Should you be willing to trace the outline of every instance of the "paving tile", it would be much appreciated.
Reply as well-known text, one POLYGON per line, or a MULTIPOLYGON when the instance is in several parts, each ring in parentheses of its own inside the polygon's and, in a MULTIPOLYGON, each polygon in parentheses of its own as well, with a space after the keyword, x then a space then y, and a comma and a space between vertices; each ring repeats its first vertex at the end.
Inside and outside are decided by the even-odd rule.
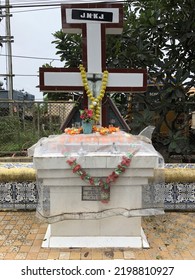
POLYGON ((1 246, 0 249, 0 253, 5 253, 9 251, 10 247, 11 246, 7 245, 5 246, 1 246))
POLYGON ((102 260, 103 258, 103 251, 99 249, 92 249, 92 260, 102 260))
POLYGON ((26 239, 33 240, 35 239, 36 235, 37 234, 28 234, 26 237, 26 239))
POLYGON ((44 233, 40 234, 41 233, 37 234, 36 233, 35 239, 38 240, 43 240, 45 235, 45 233, 43 234, 44 233))
POLYGON ((71 251, 70 254, 70 260, 80 260, 81 258, 81 252, 79 251, 71 251))
POLYGON ((29 252, 31 248, 31 246, 23 245, 21 246, 19 251, 22 252, 29 252))
POLYGON ((0 235, 0 240, 4 240, 2 241, 6 240, 7 236, 8 235, 3 234, 5 235, 0 235))
POLYGON ((114 259, 123 259, 124 257, 124 255, 123 250, 114 250, 114 259))
POLYGON ((194 224, 195 212, 186 213, 172 212, 167 212, 162 216, 146 217, 142 219, 144 230, 150 245, 149 249, 123 249, 104 248, 100 249, 96 248, 91 249, 86 248, 80 249, 58 248, 41 248, 42 241, 44 237, 47 228, 47 224, 39 221, 35 216, 35 212, 19 211, 10 212, 2 211, 0 214, 0 259, 30 259, 34 260, 43 259, 57 259, 66 260, 70 259, 75 260, 86 260, 90 259, 95 260, 104 260, 122 259, 129 260, 133 259, 138 260, 146 259, 150 260, 154 259, 177 260, 191 260, 191 259, 195 260, 195 229, 194 224))
POLYGON ((18 242, 22 242, 23 245, 32 246, 34 242, 34 240, 30 240, 24 239, 26 240, 18 240, 18 242))
POLYGON ((167 251, 160 251, 162 252, 158 252, 156 255, 156 259, 159 260, 157 259, 162 260, 171 260, 172 258, 169 252, 167 251))
POLYGON ((104 260, 109 259, 114 259, 114 250, 112 249, 108 249, 109 250, 105 250, 103 253, 103 258, 104 260))
POLYGON ((180 251, 180 252, 182 259, 187 260, 194 260, 195 259, 195 255, 193 256, 190 251, 180 251))
POLYGON ((134 252, 135 256, 135 260, 145 260, 144 250, 142 249, 136 249, 134 252))
POLYGON ((145 250, 143 251, 145 258, 145 260, 149 260, 154 259, 149 252, 150 249, 145 250))
POLYGON ((19 252, 20 248, 20 246, 14 246, 16 245, 12 246, 9 246, 8 250, 6 251, 10 253, 15 253, 19 252))
POLYGON ((29 252, 39 252, 40 250, 40 246, 31 246, 29 252))
POLYGON ((131 251, 124 251, 124 259, 130 260, 131 259, 135 259, 135 254, 131 251))
POLYGON ((26 257, 27 260, 35 260, 40 259, 38 257, 38 253, 36 252, 29 252, 26 257))
POLYGON ((171 251, 170 253, 171 259, 176 260, 182 260, 183 259, 182 256, 179 251, 173 250, 175 251, 171 251))
POLYGON ((41 247, 43 240, 44 239, 37 239, 39 240, 36 239, 34 240, 33 241, 32 246, 37 246, 41 247))
POLYGON ((4 260, 6 255, 6 252, 0 252, 0 260, 4 260))
POLYGON ((18 253, 17 255, 16 253, 15 260, 25 260, 27 256, 27 253, 18 253))
POLYGON ((81 256, 81 260, 91 260, 92 258, 92 253, 90 249, 84 249, 81 253, 80 258, 81 256))
POLYGON ((18 253, 6 253, 6 256, 5 254, 4 260, 14 260, 17 254, 18 253))
POLYGON ((189 250, 190 254, 194 257, 195 260, 195 249, 191 248, 189 248, 189 250))
POLYGON ((42 260, 47 260, 48 259, 49 253, 47 252, 39 252, 37 256, 37 259, 42 260))
POLYGON ((39 228, 38 231, 39 234, 45 234, 46 233, 46 229, 48 228, 42 227, 44 228, 39 228))
POLYGON ((60 252, 58 251, 54 252, 50 252, 48 255, 48 259, 53 260, 58 260, 60 255, 60 252))
POLYGON ((59 260, 69 260, 70 258, 70 252, 60 252, 59 256, 59 260))

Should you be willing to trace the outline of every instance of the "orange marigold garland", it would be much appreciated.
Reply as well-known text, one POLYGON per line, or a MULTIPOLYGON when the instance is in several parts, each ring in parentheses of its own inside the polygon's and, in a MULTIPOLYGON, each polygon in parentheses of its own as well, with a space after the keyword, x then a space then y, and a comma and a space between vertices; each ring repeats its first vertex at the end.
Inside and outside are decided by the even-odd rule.
POLYGON ((82 180, 88 183, 92 186, 96 186, 101 188, 101 202, 106 203, 110 200, 110 187, 111 183, 116 181, 118 179, 120 175, 124 173, 126 169, 130 166, 131 160, 134 155, 137 151, 137 150, 132 151, 134 152, 129 152, 124 156, 122 157, 122 161, 117 166, 113 172, 104 180, 100 178, 95 178, 93 177, 82 168, 80 164, 77 163, 76 158, 70 158, 66 161, 70 166, 72 170, 75 174, 79 175, 82 180))

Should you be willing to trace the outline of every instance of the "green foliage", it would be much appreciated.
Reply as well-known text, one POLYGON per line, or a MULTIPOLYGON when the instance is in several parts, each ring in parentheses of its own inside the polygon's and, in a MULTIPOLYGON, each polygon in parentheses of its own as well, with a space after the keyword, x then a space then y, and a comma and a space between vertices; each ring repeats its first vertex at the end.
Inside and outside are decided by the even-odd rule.
POLYGON ((171 153, 175 153, 179 154, 183 153, 184 154, 189 153, 189 142, 187 138, 179 131, 175 132, 170 131, 168 136, 166 140, 165 138, 163 141, 163 145, 167 145, 168 147, 168 151, 171 153))
POLYGON ((1 141, 6 143, 7 142, 12 140, 17 137, 16 131, 20 129, 20 125, 19 121, 17 117, 10 116, 6 116, 4 117, 0 117, 0 137, 1 141))
POLYGON ((51 135, 61 134, 59 122, 59 118, 55 121, 53 118, 51 122, 45 118, 44 120, 45 128, 44 130, 41 129, 41 122, 43 119, 39 120, 40 123, 37 123, 37 117, 40 112, 36 111, 34 114, 34 121, 28 121, 22 120, 16 116, 8 116, 0 117, 0 153, 5 152, 9 153, 14 152, 25 152, 30 147, 36 143, 41 137, 47 137, 51 135), (37 131, 37 125, 39 129, 37 131))
POLYGON ((57 51, 56 54, 60 55, 61 61, 64 61, 65 63, 64 67, 78 67, 79 64, 82 63, 82 47, 81 43, 82 39, 80 34, 66 34, 61 30, 56 32, 52 35, 55 37, 55 40, 51 42, 55 44, 56 44, 57 51))
POLYGON ((31 146, 35 143, 36 143, 38 139, 37 134, 33 129, 32 131, 32 124, 27 122, 27 124, 25 124, 25 131, 23 128, 19 118, 14 116, 6 116, 4 117, 0 117, 0 151, 19 151, 31 146))
POLYGON ((135 134, 137 134, 146 127, 153 123, 154 113, 155 112, 152 112, 147 109, 145 109, 142 113, 138 112, 136 112, 133 114, 133 118, 131 124, 132 132, 135 134))

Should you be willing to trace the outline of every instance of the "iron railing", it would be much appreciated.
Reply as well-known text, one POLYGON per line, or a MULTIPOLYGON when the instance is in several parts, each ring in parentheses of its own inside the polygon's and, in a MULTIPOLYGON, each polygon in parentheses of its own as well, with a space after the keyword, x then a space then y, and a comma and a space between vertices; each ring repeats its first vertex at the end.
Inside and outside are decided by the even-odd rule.
POLYGON ((55 134, 61 133, 60 127, 63 123, 74 106, 74 102, 48 102, 10 101, 0 101, 0 155, 11 155, 16 154, 25 155, 28 148, 38 141, 40 138, 55 134))

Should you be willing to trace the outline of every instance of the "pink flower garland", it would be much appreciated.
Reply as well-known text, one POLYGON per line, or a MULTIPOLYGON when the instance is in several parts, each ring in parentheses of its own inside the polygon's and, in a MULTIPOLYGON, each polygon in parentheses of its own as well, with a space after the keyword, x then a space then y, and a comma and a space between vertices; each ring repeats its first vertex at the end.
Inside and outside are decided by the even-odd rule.
POLYGON ((106 203, 109 201, 110 197, 110 185, 111 183, 116 181, 122 173, 124 173, 126 169, 130 166, 131 160, 133 156, 137 151, 138 150, 136 150, 131 153, 127 153, 127 155, 122 157, 122 160, 111 174, 107 177, 105 181, 103 179, 99 178, 94 178, 89 175, 81 166, 81 165, 77 163, 76 158, 70 158, 66 161, 70 166, 73 172, 80 176, 81 179, 88 183, 92 186, 97 186, 101 187, 101 202, 106 203))

